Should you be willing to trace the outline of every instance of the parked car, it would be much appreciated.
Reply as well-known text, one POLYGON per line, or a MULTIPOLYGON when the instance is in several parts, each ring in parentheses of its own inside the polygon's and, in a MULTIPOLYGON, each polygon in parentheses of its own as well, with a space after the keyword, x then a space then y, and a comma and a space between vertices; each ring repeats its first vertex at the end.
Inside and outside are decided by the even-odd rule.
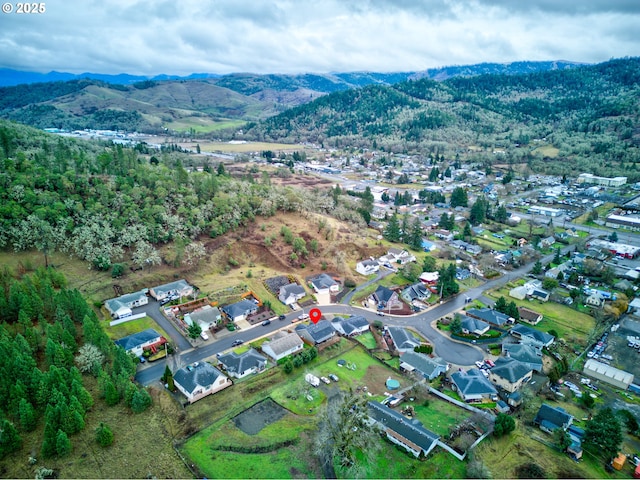
POLYGON ((328 377, 323 376, 321 377, 320 378, 320 379, 323 383, 328 384, 332 383, 331 382, 328 377))
POLYGON ((334 382, 338 382, 339 380, 338 376, 332 373, 328 375, 330 379, 334 381, 334 382))
POLYGON ((262 326, 267 326, 271 324, 271 320, 266 320, 262 322, 262 326))
POLYGON ((287 317, 283 314, 279 315, 278 319, 281 321, 285 320, 286 318, 287 317))
POLYGON ((233 340, 232 346, 234 346, 234 347, 242 345, 244 342, 243 340, 239 339, 234 341, 233 340))
POLYGON ((475 364, 478 368, 482 369, 482 368, 484 364, 484 363, 480 361, 476 361, 475 364))
POLYGON ((301 320, 305 320, 310 318, 308 314, 306 313, 302 313, 298 318, 298 320, 303 321, 301 320))
POLYGON ((495 364, 492 360, 488 359, 486 359, 485 362, 489 367, 493 368, 495 365, 495 364))
POLYGON ((384 312, 380 311, 378 311, 375 313, 379 316, 385 316, 384 312))

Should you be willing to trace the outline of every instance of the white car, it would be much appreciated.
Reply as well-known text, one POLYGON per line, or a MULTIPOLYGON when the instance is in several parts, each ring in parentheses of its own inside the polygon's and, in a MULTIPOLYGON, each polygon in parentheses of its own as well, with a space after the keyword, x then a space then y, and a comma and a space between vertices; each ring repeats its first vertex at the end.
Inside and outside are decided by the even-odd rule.
POLYGON ((323 376, 319 378, 321 379, 320 380, 326 384, 330 384, 331 382, 328 377, 323 376))
POLYGON ((307 313, 303 313, 297 318, 300 320, 305 320, 310 318, 308 314, 307 313))
POLYGON ((482 369, 484 365, 484 363, 480 361, 476 361, 475 364, 478 368, 482 369))

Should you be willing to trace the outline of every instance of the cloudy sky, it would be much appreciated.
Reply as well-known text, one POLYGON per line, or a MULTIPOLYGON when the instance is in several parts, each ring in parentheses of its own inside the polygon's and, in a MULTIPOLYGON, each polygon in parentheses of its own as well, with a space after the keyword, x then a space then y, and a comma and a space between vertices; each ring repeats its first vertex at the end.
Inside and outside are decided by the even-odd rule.
POLYGON ((600 62, 616 57, 640 55, 640 0, 139 0, 45 0, 45 13, 16 14, 17 1, 7 2, 14 12, 0 14, 0 68, 47 72, 53 70, 70 72, 123 73, 150 75, 162 73, 183 75, 195 72, 224 73, 238 72, 277 73, 368 71, 416 71, 439 66, 524 60, 569 60, 581 62, 600 62))

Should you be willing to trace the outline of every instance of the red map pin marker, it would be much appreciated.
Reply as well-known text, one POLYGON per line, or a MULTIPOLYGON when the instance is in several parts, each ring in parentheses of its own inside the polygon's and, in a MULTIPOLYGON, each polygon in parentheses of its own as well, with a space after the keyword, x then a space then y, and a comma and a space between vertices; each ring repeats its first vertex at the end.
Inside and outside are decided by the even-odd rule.
POLYGON ((309 316, 311 320, 315 325, 321 319, 322 315, 321 311, 317 308, 310 309, 309 316))

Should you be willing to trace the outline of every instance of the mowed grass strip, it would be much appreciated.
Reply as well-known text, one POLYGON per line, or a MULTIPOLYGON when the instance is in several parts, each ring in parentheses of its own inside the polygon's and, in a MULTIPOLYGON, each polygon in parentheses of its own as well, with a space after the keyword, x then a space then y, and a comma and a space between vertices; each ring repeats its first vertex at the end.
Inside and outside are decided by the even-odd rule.
POLYGON ((111 320, 108 320, 101 322, 103 328, 110 338, 116 340, 132 334, 140 332, 149 328, 153 328, 165 338, 170 339, 169 335, 151 318, 145 315, 145 317, 127 322, 112 326, 108 325, 111 320))
POLYGON ((430 398, 427 406, 423 405, 414 405, 415 416, 427 429, 441 436, 445 436, 449 434, 450 428, 460 423, 471 415, 469 412, 450 403, 434 398, 430 398))
POLYGON ((371 350, 376 349, 377 345, 376 341, 371 332, 366 332, 355 337, 355 340, 364 346, 366 349, 371 350))

